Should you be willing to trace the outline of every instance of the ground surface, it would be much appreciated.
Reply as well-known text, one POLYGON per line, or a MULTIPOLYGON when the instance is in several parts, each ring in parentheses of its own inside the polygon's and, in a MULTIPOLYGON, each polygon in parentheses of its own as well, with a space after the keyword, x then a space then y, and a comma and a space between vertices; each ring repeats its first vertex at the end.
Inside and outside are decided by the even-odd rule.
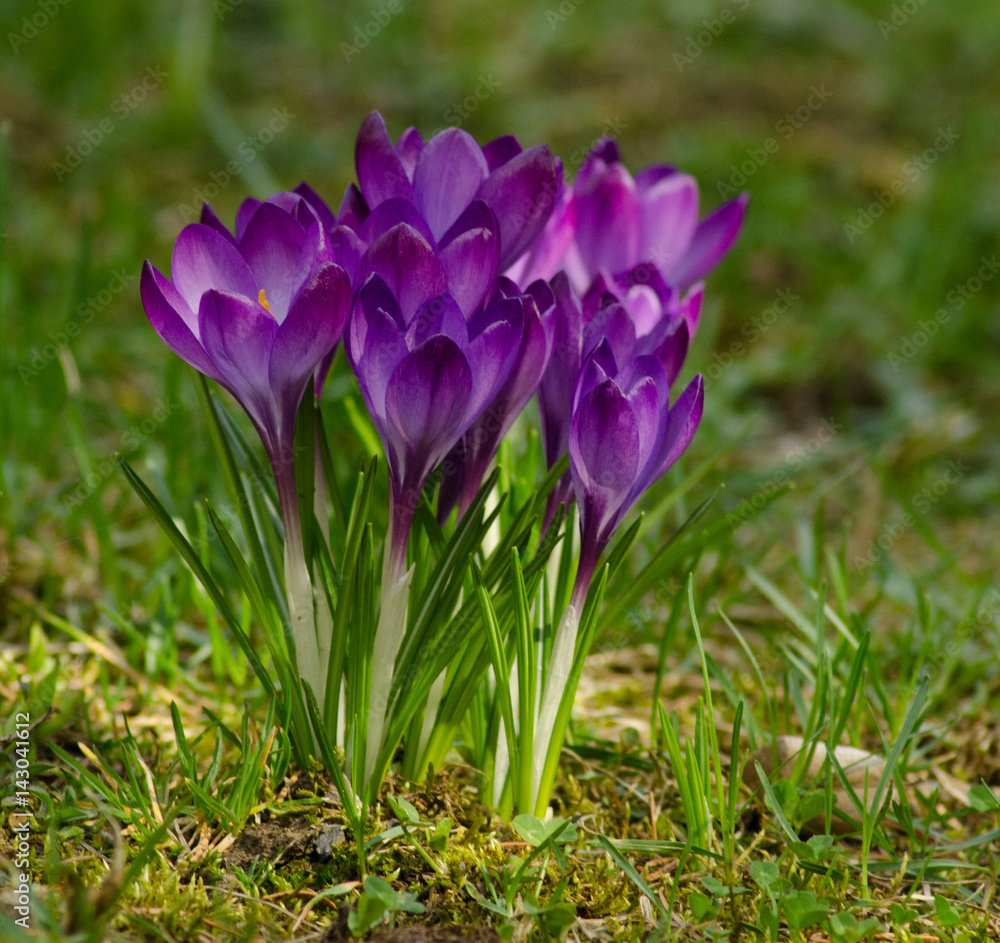
MULTIPOLYGON (((732 536, 666 570, 658 588, 611 618, 581 692, 579 721, 557 790, 556 815, 576 817, 576 837, 515 895, 508 919, 482 905, 528 845, 476 801, 472 773, 457 762, 428 784, 387 783, 443 831, 399 835, 388 805, 372 825, 371 869, 427 908, 380 939, 458 939, 488 938, 512 923, 517 937, 568 934, 575 939, 767 939, 766 908, 777 908, 781 938, 852 940, 871 916, 882 939, 996 940, 1000 757, 997 506, 1000 490, 1000 304, 999 15, 993 2, 760 2, 319 4, 246 2, 50 4, 23 1, 4 7, 0 89, 3 137, 0 293, 5 357, 0 398, 0 727, 2 731, 0 857, 13 860, 17 713, 31 714, 34 918, 51 939, 338 939, 358 896, 356 864, 328 830, 329 858, 315 851, 324 827, 344 824, 329 784, 268 754, 257 693, 239 657, 212 648, 212 607, 124 482, 112 457, 126 454, 197 534, 196 498, 221 496, 190 375, 155 339, 138 304, 138 272, 146 256, 165 269, 172 240, 207 195, 225 220, 243 198, 307 180, 334 200, 351 177, 352 138, 364 113, 377 106, 395 131, 460 124, 482 140, 513 130, 524 142, 549 141, 571 174, 600 134, 615 134, 631 167, 665 159, 698 176, 706 209, 742 188, 753 193, 746 228, 732 256, 710 280, 707 310, 688 364, 708 376, 706 419, 682 467, 644 500, 648 520, 618 594, 689 511, 724 485, 710 513, 740 515, 732 536), (705 854, 681 850, 693 824, 682 803, 683 769, 649 748, 654 690, 692 741, 704 685, 690 617, 682 607, 659 660, 661 639, 690 569, 708 658, 723 780, 772 734, 810 734, 842 719, 840 742, 898 758, 895 796, 871 837, 795 846, 775 805, 794 831, 824 803, 824 783, 782 787, 769 809, 748 788, 737 795, 730 829, 712 830, 705 854), (203 707, 267 760, 254 777, 203 707), (179 763, 171 701, 196 757, 195 785, 179 763), (817 640, 815 595, 824 583, 829 609, 817 640), (630 863, 657 901, 650 905, 618 858, 630 863), (733 752, 730 732, 743 702, 742 744, 733 752), (597 836, 621 842, 612 856, 597 836), (849 697, 852 662, 861 682, 849 697)), ((341 362, 326 405, 347 476, 360 445, 336 412, 353 391, 341 362)))

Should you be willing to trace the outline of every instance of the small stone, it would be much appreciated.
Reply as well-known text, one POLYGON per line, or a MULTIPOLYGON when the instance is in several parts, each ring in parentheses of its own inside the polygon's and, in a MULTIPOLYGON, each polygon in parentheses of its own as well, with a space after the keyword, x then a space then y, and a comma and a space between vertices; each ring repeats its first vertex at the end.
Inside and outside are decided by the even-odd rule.
POLYGON ((324 827, 316 839, 314 847, 316 855, 323 861, 331 860, 333 853, 331 848, 344 842, 345 838, 343 829, 338 825, 330 825, 324 827))
MULTIPOLYGON (((837 746, 835 755, 855 793, 860 797, 867 793, 869 812, 874 812, 873 801, 877 785, 885 767, 885 759, 866 751, 846 746, 837 746)), ((765 744, 749 757, 743 771, 743 781, 753 791, 763 790, 754 765, 754 759, 759 762, 770 780, 790 774, 800 753, 805 747, 804 739, 796 736, 778 736, 776 740, 778 768, 775 773, 773 752, 770 744, 765 744)), ((835 773, 833 780, 833 796, 835 807, 851 819, 858 818, 858 812, 835 773)), ((823 773, 826 760, 826 746, 821 741, 815 745, 809 766, 804 776, 804 780, 816 779, 823 773)), ((814 833, 825 832, 825 816, 819 815, 804 824, 804 831, 814 833)), ((854 830, 849 824, 834 815, 831 824, 831 832, 843 834, 854 830)), ((891 783, 888 791, 893 796, 897 795, 891 783)))

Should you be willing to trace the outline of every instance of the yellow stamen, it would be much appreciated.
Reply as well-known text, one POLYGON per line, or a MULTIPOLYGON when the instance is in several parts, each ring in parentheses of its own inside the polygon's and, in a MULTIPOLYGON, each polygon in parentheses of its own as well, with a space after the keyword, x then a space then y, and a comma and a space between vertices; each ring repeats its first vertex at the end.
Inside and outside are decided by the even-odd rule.
POLYGON ((269 304, 267 300, 265 291, 262 287, 259 292, 259 303, 271 314, 271 310, 269 304))

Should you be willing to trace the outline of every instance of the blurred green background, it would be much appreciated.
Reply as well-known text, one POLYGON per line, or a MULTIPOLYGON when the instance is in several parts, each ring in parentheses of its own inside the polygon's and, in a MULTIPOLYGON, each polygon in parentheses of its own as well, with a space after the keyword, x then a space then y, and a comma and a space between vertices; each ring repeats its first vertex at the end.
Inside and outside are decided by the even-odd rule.
MULTIPOLYGON (((837 553, 859 562, 907 509, 915 515, 873 567, 855 565, 873 599, 892 586, 905 598, 909 579, 935 591, 945 570, 954 589, 981 587, 995 576, 1000 416, 1000 243, 1000 9, 993 0, 730 0, 487 2, 184 0, 165 2, 7 0, 0 15, 0 110, 5 128, 0 279, 4 368, 0 407, 5 585, 1 599, 9 618, 26 599, 73 612, 93 601, 129 606, 148 576, 178 566, 147 520, 110 459, 125 453, 184 516, 208 489, 213 466, 187 369, 156 339, 138 301, 138 274, 145 257, 166 271, 173 239, 206 195, 227 222, 242 199, 308 181, 335 205, 353 174, 353 136, 367 111, 379 108, 394 135, 413 123, 428 133, 458 123, 482 141, 512 131, 525 145, 547 140, 572 175, 596 138, 613 133, 632 171, 656 161, 676 164, 701 181, 703 213, 743 188, 752 194, 745 230, 729 258, 709 280, 705 318, 688 364, 709 374, 706 419, 684 468, 722 454, 687 499, 700 501, 719 483, 726 510, 769 490, 783 473, 800 487, 736 537, 759 557, 784 543, 794 565, 815 575, 817 550, 803 543, 801 526, 822 502, 837 553)), ((344 448, 359 453, 356 437, 344 431, 344 448)))

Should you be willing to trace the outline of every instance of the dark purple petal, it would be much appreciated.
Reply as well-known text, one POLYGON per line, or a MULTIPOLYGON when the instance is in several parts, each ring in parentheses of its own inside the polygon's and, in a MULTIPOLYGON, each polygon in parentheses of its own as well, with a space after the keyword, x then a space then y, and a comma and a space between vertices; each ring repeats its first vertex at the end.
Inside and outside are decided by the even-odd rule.
POLYGON ((316 217, 327 231, 332 230, 337 221, 333 212, 328 205, 313 188, 303 181, 296 186, 293 192, 301 197, 313 212, 316 217))
POLYGON ((587 188, 604 175, 612 165, 620 164, 620 157, 616 142, 611 137, 603 137, 595 146, 585 159, 577 174, 575 182, 575 188, 587 188))
POLYGON ((667 176, 639 195, 642 227, 638 257, 652 262, 662 271, 669 271, 686 251, 694 235, 698 220, 698 188, 694 179, 686 174, 675 173, 667 176))
MULTIPOLYGON (((618 374, 615 381, 628 401, 636 419, 640 444, 637 467, 642 471, 658 451, 662 439, 662 433, 669 402, 669 385, 663 365, 658 358, 652 355, 641 355, 630 361, 618 374)), ((630 501, 623 507, 623 514, 632 505, 630 501)))
POLYGON ((192 311, 197 311, 203 294, 212 289, 257 298, 258 289, 246 263, 233 244, 214 229, 202 224, 193 224, 184 228, 179 235, 174 248, 171 266, 171 276, 173 283, 192 311))
POLYGON ((481 200, 475 200, 465 207, 457 219, 441 237, 437 242, 439 249, 444 249, 463 234, 474 229, 487 229, 499 235, 500 228, 496 217, 489 205, 481 200))
POLYGON ((403 162, 390 141, 384 121, 378 112, 373 111, 365 119, 359 131, 355 149, 355 161, 360 188, 369 209, 373 209, 384 200, 394 197, 399 197, 413 201, 413 190, 403 162))
POLYGON ((367 246, 353 229, 338 224, 331 231, 329 237, 330 246, 335 260, 347 273, 353 286, 359 282, 362 262, 367 246))
POLYGON ((503 135, 484 145, 482 151, 491 173, 523 152, 517 138, 512 135, 503 135))
POLYGON ((668 275, 668 280, 682 292, 703 278, 718 264, 734 242, 741 228, 749 195, 744 194, 736 199, 719 207, 698 224, 690 246, 668 275))
POLYGON ((419 488, 430 471, 448 452, 460 436, 472 387, 472 378, 468 362, 459 347, 449 338, 437 335, 405 356, 392 373, 385 394, 388 441, 387 447, 403 464, 397 470, 403 480, 397 483, 404 488, 419 488))
POLYGON ((672 385, 682 368, 688 351, 690 340, 690 334, 687 322, 683 319, 679 319, 672 324, 670 329, 662 341, 654 352, 664 367, 668 384, 672 385))
POLYGON ((337 223, 348 227, 357 232, 369 214, 369 209, 363 197, 357 187, 352 183, 348 185, 336 215, 337 223))
POLYGON ((419 131, 414 127, 410 127, 400 135, 395 148, 398 155, 410 180, 412 181, 417 162, 425 144, 419 131))
POLYGON ((578 182, 574 189, 577 217, 576 244, 588 272, 593 275, 603 271, 613 274, 630 267, 638 260, 642 230, 642 218, 641 209, 633 180, 621 164, 612 164, 606 172, 583 187, 578 182))
POLYGON ((584 494, 604 496, 605 514, 614 513, 632 486, 637 472, 640 441, 636 418, 627 400, 613 380, 607 380, 594 388, 582 399, 574 413, 569 442, 571 468, 578 502, 582 507, 584 494))
POLYGON ((547 367, 552 351, 552 322, 543 319, 533 301, 529 299, 523 303, 523 325, 519 346, 512 370, 501 386, 487 410, 491 417, 488 437, 481 437, 481 448, 485 448, 491 458, 508 430, 536 390, 547 367))
POLYGON ((624 364, 632 357, 636 344, 636 332, 634 323, 628 311, 615 299, 609 295, 608 300, 585 326, 583 332, 583 353, 585 357, 601 340, 608 345, 616 364, 624 364))
POLYGON ((241 239, 250 220, 263 203, 263 201, 251 197, 242 201, 237 211, 235 225, 235 232, 237 240, 241 239))
POLYGON ((562 194, 544 230, 526 254, 511 266, 506 274, 521 286, 537 279, 550 279, 561 267, 573 241, 577 224, 575 199, 571 187, 563 187, 562 194))
POLYGON ((702 375, 698 375, 691 382, 671 409, 668 416, 662 444, 653 476, 650 481, 654 480, 666 472, 677 460, 689 445, 699 425, 704 405, 704 388, 702 375))
POLYGON ((679 301, 676 313, 683 317, 687 325, 690 336, 694 336, 699 322, 704 294, 704 282, 698 282, 679 301))
POLYGON ((197 318, 172 284, 147 261, 143 265, 140 283, 140 297, 148 318, 154 329, 167 346, 190 365, 211 378, 221 382, 221 374, 198 340, 198 329, 197 318))
POLYGON ((553 339, 552 354, 538 391, 540 417, 547 465, 551 467, 567 449, 575 383, 581 366, 582 314, 565 273, 558 273, 552 280, 551 285, 555 299, 555 307, 552 317, 553 339))
POLYGON ((547 281, 539 279, 529 284, 524 293, 531 297, 535 304, 539 313, 544 317, 555 307, 555 295, 547 281))
POLYGON ((406 341, 408 348, 412 350, 436 334, 444 334, 454 340, 463 348, 468 344, 469 331, 464 315, 455 299, 449 294, 442 294, 426 302, 419 310, 408 326, 406 333, 406 341))
POLYGON ((432 298, 447 292, 447 283, 438 258, 428 242, 412 227, 406 224, 399 224, 382 236, 370 247, 363 260, 360 277, 363 282, 372 272, 380 275, 397 301, 405 323, 409 323, 420 306, 432 298))
POLYGON ((207 202, 203 204, 200 219, 200 223, 208 226, 218 232, 235 246, 236 244, 236 239, 226 226, 224 225, 210 205, 207 202))
POLYGON ((514 366, 523 330, 523 303, 518 299, 505 299, 493 303, 470 322, 467 355, 472 373, 473 386, 468 407, 468 414, 470 423, 486 407, 506 380, 514 366))
POLYGON ((410 201, 399 198, 391 198, 377 205, 358 230, 361 240, 370 245, 395 226, 404 223, 416 230, 433 247, 436 241, 426 221, 417 209, 410 201))
POLYGON ((306 238, 306 232, 298 221, 289 213, 270 203, 264 203, 257 210, 247 224, 239 243, 239 249, 249 267, 258 288, 264 290, 271 314, 280 323, 288 312, 291 300, 301 283, 302 275, 299 271, 299 261, 306 238))
MULTIPOLYGON (((266 198, 265 203, 276 207, 299 219, 296 215, 298 211, 304 208, 308 210, 308 206, 301 196, 291 191, 280 191, 266 198)), ((308 212, 308 220, 310 224, 316 217, 314 213, 308 212)))
POLYGON ((481 307, 496 277, 499 265, 500 248, 498 235, 494 229, 478 228, 467 231, 449 243, 440 253, 440 259, 450 290, 466 317, 470 317, 481 307))
POLYGON ((606 340, 601 339, 586 359, 576 380, 572 401, 572 408, 575 413, 581 400, 587 396, 593 389, 617 375, 618 367, 610 346, 606 340))
POLYGON ((329 263, 320 267, 309 281, 297 293, 290 306, 287 316, 280 325, 272 347, 269 372, 270 384, 279 400, 294 401, 291 407, 293 415, 307 378, 342 337, 351 308, 351 287, 346 273, 338 266, 329 263))
POLYGON ((359 292, 355 302, 345 346, 349 361, 357 376, 373 419, 383 434, 385 413, 385 393, 389 378, 397 365, 408 352, 403 329, 399 323, 395 301, 382 281, 376 276, 372 276, 359 292))
MULTIPOLYGON (((270 420, 277 418, 269 382, 270 353, 278 327, 277 322, 261 305, 242 296, 211 290, 202 297, 199 313, 199 329, 203 347, 217 365, 226 382, 258 425, 272 434, 278 432, 270 420)), ((273 441, 266 444, 270 447, 277 444, 273 441)))
POLYGON ((651 189, 654 185, 678 172, 674 167, 664 164, 657 164, 643 169, 635 175, 635 180, 637 188, 641 195, 651 189))
POLYGON ((593 319, 599 310, 606 305, 617 301, 618 289, 617 281, 613 281, 614 291, 603 274, 597 274, 590 283, 583 295, 581 305, 585 324, 593 319))
POLYGON ((561 183, 557 173, 556 164, 547 146, 537 145, 511 159, 493 172, 480 188, 477 198, 484 200, 491 208, 499 221, 501 229, 501 251, 500 270, 506 270, 527 250, 544 229, 560 194, 561 183))
POLYGON ((474 198, 489 174, 489 169, 480 147, 468 133, 457 128, 449 128, 438 134, 425 145, 416 167, 413 180, 414 202, 427 221, 436 239, 440 238, 451 226, 474 198))

